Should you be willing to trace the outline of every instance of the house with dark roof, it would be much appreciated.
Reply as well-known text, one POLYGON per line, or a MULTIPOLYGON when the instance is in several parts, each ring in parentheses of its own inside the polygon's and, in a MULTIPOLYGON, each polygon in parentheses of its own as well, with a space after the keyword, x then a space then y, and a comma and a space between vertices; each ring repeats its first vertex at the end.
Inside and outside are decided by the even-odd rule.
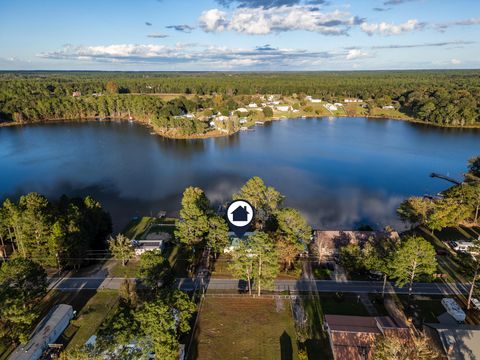
POLYGON ((451 322, 453 323, 433 323, 424 325, 424 329, 426 333, 433 341, 439 351, 444 354, 445 358, 451 360, 471 360, 480 359, 480 325, 472 325, 458 324, 451 322))
POLYGON ((363 247, 369 240, 380 241, 387 239, 395 240, 399 239, 399 234, 394 231, 390 232, 382 231, 350 231, 328 230, 315 230, 313 237, 314 244, 320 258, 328 258, 337 254, 340 248, 350 244, 354 244, 363 247))
POLYGON ((378 336, 397 336, 408 341, 410 338, 410 330, 406 325, 388 316, 370 317, 364 316, 326 315, 325 316, 324 326, 328 333, 334 360, 368 360, 373 358, 375 348, 375 344, 378 336))

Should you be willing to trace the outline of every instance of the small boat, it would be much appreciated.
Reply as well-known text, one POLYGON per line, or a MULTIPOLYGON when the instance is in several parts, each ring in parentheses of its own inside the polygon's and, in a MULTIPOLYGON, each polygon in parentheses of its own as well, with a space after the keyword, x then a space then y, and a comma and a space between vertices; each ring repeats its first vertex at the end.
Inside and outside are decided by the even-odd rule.
POLYGON ((264 122, 260 121, 256 121, 255 124, 258 125, 264 125, 264 122))
POLYGON ((150 131, 150 135, 157 135, 157 133, 152 131, 151 133, 150 131))

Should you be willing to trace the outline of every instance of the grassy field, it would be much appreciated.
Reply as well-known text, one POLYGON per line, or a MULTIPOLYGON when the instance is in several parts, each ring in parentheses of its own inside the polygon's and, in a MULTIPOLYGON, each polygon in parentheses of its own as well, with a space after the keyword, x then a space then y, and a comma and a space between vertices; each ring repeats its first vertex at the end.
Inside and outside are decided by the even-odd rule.
POLYGON ((161 226, 166 224, 169 225, 175 224, 176 219, 170 218, 164 218, 160 219, 152 217, 142 217, 131 220, 121 232, 131 239, 141 239, 146 237, 148 228, 151 224, 153 231, 163 231, 173 235, 174 226, 161 226))
POLYGON ((97 330, 110 311, 115 308, 118 301, 118 292, 115 290, 98 290, 88 301, 70 325, 65 331, 64 336, 70 340, 66 349, 72 349, 76 347, 81 346, 87 341, 90 336, 95 334, 97 330))
POLYGON ((121 261, 112 259, 108 261, 112 263, 111 267, 107 264, 109 276, 114 277, 123 277, 132 278, 137 276, 137 271, 139 264, 139 259, 133 259, 129 260, 127 264, 123 266, 121 261))
POLYGON ((294 325, 291 315, 289 300, 282 300, 282 305, 277 306, 275 299, 231 298, 207 298, 201 313, 195 338, 190 354, 190 359, 207 360, 228 359, 280 359, 284 360, 297 359, 297 345, 294 325))

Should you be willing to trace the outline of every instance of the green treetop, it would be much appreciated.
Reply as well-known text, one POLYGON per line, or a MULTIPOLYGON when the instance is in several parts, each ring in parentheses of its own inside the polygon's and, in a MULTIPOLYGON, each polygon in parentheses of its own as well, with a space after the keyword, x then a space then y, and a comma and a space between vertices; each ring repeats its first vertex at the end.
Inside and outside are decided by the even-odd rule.
POLYGON ((413 282, 421 276, 431 276, 435 272, 437 267, 436 254, 434 247, 426 240, 421 237, 409 237, 401 243, 399 248, 393 257, 390 265, 392 277, 396 279, 396 286, 403 286, 408 283, 409 285, 409 294, 411 294, 413 286, 413 282))

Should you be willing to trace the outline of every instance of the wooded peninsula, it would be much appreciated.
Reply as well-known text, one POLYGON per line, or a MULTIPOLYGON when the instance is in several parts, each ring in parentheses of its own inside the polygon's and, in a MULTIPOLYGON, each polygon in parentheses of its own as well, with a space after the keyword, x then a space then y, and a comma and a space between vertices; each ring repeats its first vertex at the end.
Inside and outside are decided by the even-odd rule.
POLYGON ((247 128, 255 123, 284 118, 331 116, 356 116, 400 119, 447 127, 480 127, 480 70, 455 70, 433 71, 306 72, 268 73, 167 72, 0 72, 0 125, 17 125, 42 121, 98 119, 112 118, 139 121, 148 125, 157 133, 169 137, 203 137, 227 135, 247 128))

